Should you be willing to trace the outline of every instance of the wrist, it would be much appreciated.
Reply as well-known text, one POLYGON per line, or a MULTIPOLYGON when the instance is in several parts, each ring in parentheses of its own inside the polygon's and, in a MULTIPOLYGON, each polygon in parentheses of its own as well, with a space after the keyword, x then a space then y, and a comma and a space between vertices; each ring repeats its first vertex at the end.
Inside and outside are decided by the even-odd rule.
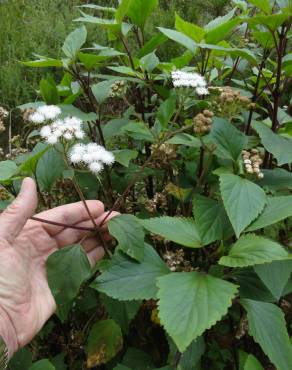
POLYGON ((0 308, 0 337, 2 338, 6 345, 8 350, 8 358, 10 359, 13 355, 19 348, 17 338, 14 327, 10 320, 9 316, 7 315, 5 311, 0 308))

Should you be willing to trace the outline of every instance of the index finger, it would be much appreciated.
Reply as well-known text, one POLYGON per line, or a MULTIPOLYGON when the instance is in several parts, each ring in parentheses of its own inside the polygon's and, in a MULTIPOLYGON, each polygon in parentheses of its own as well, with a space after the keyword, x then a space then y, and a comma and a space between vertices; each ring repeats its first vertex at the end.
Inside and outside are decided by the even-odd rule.
MULTIPOLYGON (((77 202, 57 207, 53 209, 39 213, 36 217, 44 219, 50 221, 61 223, 65 225, 75 225, 85 221, 90 220, 90 218, 84 205, 83 202, 77 202)), ((104 207, 103 203, 97 200, 87 200, 86 203, 91 214, 94 219, 98 218, 104 211, 104 207)), ((43 223, 42 225, 45 230, 52 236, 53 236, 61 232, 66 227, 53 225, 43 223)))

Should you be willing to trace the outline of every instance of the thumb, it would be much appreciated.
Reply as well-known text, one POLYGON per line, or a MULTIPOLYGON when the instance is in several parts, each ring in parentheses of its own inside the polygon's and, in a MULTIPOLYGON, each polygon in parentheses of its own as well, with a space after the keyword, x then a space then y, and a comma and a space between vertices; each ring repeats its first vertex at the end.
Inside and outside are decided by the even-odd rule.
POLYGON ((0 216, 0 236, 6 240, 11 243, 19 233, 22 229, 27 221, 34 213, 37 206, 37 192, 35 182, 30 178, 25 178, 22 183, 21 189, 18 196, 0 216))

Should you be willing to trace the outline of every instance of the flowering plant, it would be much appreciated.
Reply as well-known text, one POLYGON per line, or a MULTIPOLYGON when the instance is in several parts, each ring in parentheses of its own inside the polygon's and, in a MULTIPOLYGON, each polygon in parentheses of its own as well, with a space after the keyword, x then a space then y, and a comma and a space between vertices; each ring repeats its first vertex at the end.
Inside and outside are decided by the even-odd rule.
MULTIPOLYGON (((29 67, 53 67, 63 69, 63 80, 43 79, 40 84, 40 101, 21 106, 25 120, 23 142, 29 152, 0 162, 0 180, 8 195, 5 205, 15 195, 21 176, 28 174, 35 177, 44 209, 79 198, 100 198, 110 210, 122 213, 108 222, 113 241, 101 240, 108 256, 91 271, 84 261, 84 252, 79 244, 55 253, 48 261, 48 278, 58 306, 57 316, 49 322, 36 342, 37 346, 36 360, 48 353, 52 367, 73 369, 92 368, 123 370, 156 369, 270 369, 289 370, 292 362, 292 352, 289 334, 291 319, 291 234, 292 199, 291 190, 291 117, 285 105, 289 104, 288 83, 291 79, 291 54, 288 50, 292 8, 287 1, 276 1, 272 8, 269 1, 234 1, 235 8, 203 27, 187 22, 177 15, 174 29, 159 28, 159 33, 147 40, 147 21, 158 4, 158 0, 122 0, 117 9, 85 4, 78 22, 93 24, 108 31, 108 45, 87 45, 87 31, 84 25, 72 32, 63 43, 63 59, 43 58, 23 63, 29 67), (158 57, 160 49, 169 39, 187 50, 170 61, 163 61, 158 57)), ((102 239, 99 225, 93 224, 88 233, 102 239)))

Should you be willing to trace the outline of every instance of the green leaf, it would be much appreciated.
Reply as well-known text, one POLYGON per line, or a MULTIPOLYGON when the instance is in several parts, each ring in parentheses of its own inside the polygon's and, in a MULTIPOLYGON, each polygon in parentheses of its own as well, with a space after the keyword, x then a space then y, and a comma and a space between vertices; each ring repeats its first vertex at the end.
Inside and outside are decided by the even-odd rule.
POLYGON ((286 13, 288 14, 279 13, 278 14, 266 15, 253 16, 253 17, 245 19, 245 21, 249 23, 251 25, 262 25, 266 26, 266 28, 272 31, 274 31, 284 23, 291 15, 292 14, 286 13))
POLYGON ((32 364, 32 353, 27 349, 29 348, 25 347, 17 351, 13 356, 9 362, 8 369, 11 370, 20 370, 18 369, 25 370, 29 370, 32 364))
POLYGON ((246 356, 243 363, 241 368, 239 369, 246 370, 264 370, 262 366, 255 356, 251 354, 245 354, 246 356))
POLYGON ((125 167, 129 167, 129 165, 130 161, 137 158, 138 154, 139 153, 135 150, 125 149, 120 149, 122 150, 117 150, 113 151, 113 152, 115 156, 115 160, 119 163, 125 167))
POLYGON ((132 0, 121 0, 117 9, 116 10, 115 14, 115 18, 118 23, 121 23, 123 20, 127 12, 129 5, 131 1, 132 0))
POLYGON ((285 190, 291 188, 292 188, 292 173, 285 170, 281 168, 276 168, 272 170, 263 170, 264 176, 264 177, 259 183, 262 187, 265 186, 272 190, 276 191, 279 190, 285 190))
POLYGON ((52 364, 48 359, 43 359, 41 360, 36 362, 28 369, 31 370, 55 370, 55 368, 52 364))
POLYGON ((277 159, 279 166, 292 162, 292 139, 285 137, 281 137, 280 135, 276 134, 269 128, 263 124, 259 123, 254 123, 253 128, 257 131, 266 150, 270 152, 277 159))
POLYGON ((216 44, 220 41, 225 39, 230 32, 241 22, 240 18, 233 18, 235 19, 228 20, 228 21, 217 26, 206 32, 205 37, 206 43, 212 44, 216 44))
POLYGON ((19 168, 21 172, 25 173, 26 174, 33 175, 35 174, 38 162, 43 155, 49 150, 50 146, 40 142, 41 143, 38 143, 30 154, 24 157, 23 158, 23 162, 21 158, 21 164, 19 168))
POLYGON ((139 51, 137 57, 140 58, 152 52, 159 46, 164 43, 168 40, 166 36, 161 34, 158 34, 154 36, 147 42, 145 44, 139 51))
POLYGON ((143 261, 139 263, 119 251, 114 254, 110 268, 100 275, 91 286, 99 291, 104 293, 110 297, 124 301, 131 300, 150 299, 154 299, 157 293, 156 282, 157 277, 168 274, 169 270, 166 265, 151 246, 145 244, 145 252, 143 261))
POLYGON ((175 94, 171 94, 169 98, 164 101, 159 107, 157 113, 157 118, 159 122, 163 128, 167 128, 174 113, 176 109, 176 96, 175 94))
POLYGON ((267 203, 263 211, 259 217, 247 228, 247 231, 252 231, 260 229, 276 223, 287 218, 292 216, 292 195, 287 195, 289 196, 269 197, 267 199, 267 203))
POLYGON ((42 78, 39 85, 40 89, 40 93, 42 98, 48 105, 52 104, 55 105, 59 104, 60 100, 57 87, 54 80, 51 78, 46 79, 42 78))
POLYGON ((63 45, 62 49, 64 53, 67 57, 71 59, 75 59, 82 46, 83 46, 86 41, 87 37, 87 31, 85 27, 86 26, 81 26, 80 28, 76 29, 68 35, 63 45))
POLYGON ((155 52, 153 52, 144 56, 140 59, 140 65, 144 71, 146 71, 150 73, 158 66, 160 62, 158 57, 156 56, 155 52))
POLYGON ((183 145, 195 148, 199 148, 201 147, 201 143, 199 139, 189 134, 183 133, 179 133, 181 134, 177 134, 167 141, 167 143, 178 145, 183 145))
POLYGON ((275 300, 269 289, 265 286, 252 267, 248 267, 246 268, 234 269, 232 272, 232 276, 237 284, 240 286, 239 290, 239 294, 241 298, 245 298, 250 299, 267 302, 274 302, 275 300))
POLYGON ((197 49, 197 44, 189 37, 180 32, 171 29, 161 28, 163 27, 158 27, 159 31, 161 32, 170 39, 182 45, 192 52, 194 55, 197 49))
POLYGON ((60 60, 44 57, 40 57, 40 59, 32 61, 28 61, 20 62, 24 65, 30 67, 63 67, 63 63, 62 60, 60 60))
POLYGON ((144 122, 131 122, 126 125, 122 127, 122 131, 126 133, 129 136, 136 140, 143 140, 147 141, 152 142, 154 141, 154 137, 152 133, 144 122))
POLYGON ((154 234, 160 235, 166 239, 187 247, 195 248, 199 248, 202 246, 198 232, 194 220, 190 218, 183 218, 163 216, 146 220, 140 220, 141 224, 149 231, 154 234))
POLYGON ((58 307, 58 309, 61 319, 65 319, 68 309, 68 305, 78 294, 81 284, 90 276, 91 270, 87 255, 80 245, 74 245, 59 250, 53 253, 48 259, 46 264, 48 280, 49 285, 58 307))
POLYGON ((229 237, 233 234, 233 229, 225 210, 223 204, 217 201, 210 198, 199 195, 196 195, 194 199, 193 211, 196 223, 203 245, 207 245, 217 240, 223 240, 229 237))
POLYGON ((16 174, 17 174, 18 170, 18 168, 14 161, 8 160, 0 162, 0 181, 3 182, 8 180, 16 174))
POLYGON ((142 261, 144 256, 144 232, 143 228, 136 217, 132 215, 121 215, 116 217, 115 217, 110 221, 108 226, 110 234, 116 238, 119 242, 118 249, 121 250, 128 255, 138 261, 142 261))
POLYGON ((65 168, 64 160, 62 156, 53 148, 49 148, 39 160, 37 164, 36 171, 36 176, 41 190, 44 191, 50 192, 52 188, 55 183, 62 175, 65 168))
POLYGON ((262 281, 271 292, 276 299, 278 301, 282 295, 292 272, 292 261, 275 261, 269 264, 258 265, 254 267, 255 273, 259 276, 262 281))
POLYGON ((123 345, 123 339, 121 330, 114 320, 109 319, 100 321, 94 324, 90 331, 87 342, 86 350, 87 354, 87 367, 92 368, 108 362, 116 356, 118 352, 122 349, 123 345))
POLYGON ((212 130, 210 136, 210 138, 215 145, 216 145, 216 149, 215 153, 218 157, 226 159, 230 159, 234 161, 237 161, 242 151, 246 147, 248 140, 248 138, 225 119, 215 117, 212 126, 212 130))
POLYGON ((244 267, 251 266, 264 263, 268 263, 277 260, 282 260, 286 259, 290 256, 281 245, 273 241, 263 237, 252 234, 248 234, 241 237, 231 248, 229 252, 228 256, 224 256, 219 260, 219 264, 230 267, 244 267))
POLYGON ((253 4, 255 6, 261 10, 265 13, 270 14, 272 10, 270 5, 269 0, 249 0, 249 3, 253 4))
POLYGON ((264 191, 259 186, 248 180, 232 174, 224 174, 220 176, 220 189, 224 205, 231 223, 235 231, 237 237, 239 237, 240 233, 256 218, 263 209, 266 203, 266 196, 264 191))
POLYGON ((224 24, 233 18, 236 10, 236 8, 233 9, 225 15, 224 16, 220 16, 212 20, 205 26, 205 30, 208 31, 210 31, 217 28, 219 26, 224 24))
POLYGON ((119 301, 105 295, 101 295, 101 300, 106 309, 106 310, 109 315, 121 328, 124 334, 128 334, 129 326, 131 322, 134 318, 139 310, 141 305, 141 301, 119 301))
POLYGON ((196 42, 201 42, 205 35, 205 33, 204 29, 192 23, 188 22, 184 20, 176 13, 175 20, 175 27, 176 29, 192 39, 196 42))
POLYGON ((101 104, 105 102, 109 97, 111 92, 111 89, 112 85, 116 82, 113 80, 107 80, 95 84, 91 86, 91 89, 94 96, 99 104, 101 104))
POLYGON ((92 54, 79 52, 78 54, 78 58, 83 64, 87 71, 90 71, 100 64, 108 59, 108 57, 107 56, 103 56, 92 54))
POLYGON ((147 0, 146 2, 143 0, 130 0, 128 8, 126 13, 130 18, 133 23, 143 29, 147 20, 153 11, 158 5, 158 0, 147 0))
MULTIPOLYGON (((152 370, 154 367, 151 357, 146 353, 138 349, 130 347, 127 351, 123 359, 122 363, 128 367, 133 370, 152 370)), ((123 370, 125 369, 120 369, 123 370)))
POLYGON ((249 333, 260 346, 264 352, 275 366, 280 370, 290 370, 292 361, 292 349, 287 331, 283 312, 274 304, 244 299, 241 302, 247 313, 249 328, 249 333))
POLYGON ((205 345, 204 340, 202 336, 200 336, 194 341, 193 341, 184 353, 182 353, 178 366, 178 370, 199 370, 200 366, 201 358, 205 351, 205 345))
POLYGON ((158 278, 159 316, 162 324, 181 352, 185 351, 191 342, 212 326, 226 314, 237 291, 237 286, 223 280, 215 278, 209 275, 196 272, 184 273, 174 273, 158 278))

